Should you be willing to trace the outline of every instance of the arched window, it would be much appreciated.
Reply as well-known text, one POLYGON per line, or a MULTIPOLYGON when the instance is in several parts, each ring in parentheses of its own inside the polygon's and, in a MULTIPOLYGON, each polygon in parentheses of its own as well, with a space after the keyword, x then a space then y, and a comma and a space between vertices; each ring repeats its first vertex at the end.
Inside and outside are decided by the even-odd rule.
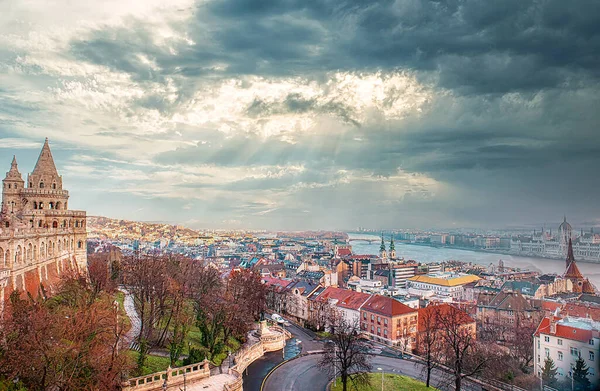
POLYGON ((58 244, 58 252, 60 253, 62 250, 62 243, 59 239, 58 244))
POLYGON ((33 183, 31 182, 29 182, 29 188, 32 188, 33 187, 33 183))
POLYGON ((75 220, 75 227, 78 228, 79 226, 79 221, 77 220, 75 220))
POLYGON ((45 244, 46 243, 42 242, 40 248, 40 257, 43 258, 45 257, 45 244))
POLYGON ((8 222, 9 221, 5 222, 5 227, 8 228, 10 227, 10 223, 8 222))
POLYGON ((82 241, 78 241, 78 249, 81 249, 82 247, 82 241))
POLYGON ((39 220, 38 223, 38 227, 41 228, 42 228, 42 220, 39 220))
POLYGON ((29 262, 32 258, 32 249, 33 247, 31 243, 29 243, 27 249, 26 254, 26 258, 29 262))
POLYGON ((39 202, 39 209, 44 209, 44 203, 43 202, 39 202))
POLYGON ((58 223, 57 221, 53 221, 52 226, 52 228, 58 228, 58 223))
POLYGON ((0 247, 0 256, 2 259, 2 263, 3 267, 7 267, 6 253, 4 252, 3 248, 0 247))
POLYGON ((33 209, 37 209, 38 207, 38 205, 36 201, 34 201, 33 204, 33 209))
POLYGON ((56 183, 53 183, 52 188, 55 189, 56 189, 56 183))
POLYGON ((49 202, 49 209, 54 209, 54 203, 53 202, 49 202))
POLYGON ((61 208, 61 204, 59 200, 57 203, 56 201, 55 208, 55 209, 60 210, 61 208))
POLYGON ((33 257, 34 261, 37 261, 38 256, 37 251, 37 246, 34 245, 33 250, 33 257))
POLYGON ((44 187, 44 182, 42 181, 41 183, 40 181, 39 188, 43 189, 44 187))
POLYGON ((11 189, 11 185, 9 182, 8 187, 10 189, 11 189))

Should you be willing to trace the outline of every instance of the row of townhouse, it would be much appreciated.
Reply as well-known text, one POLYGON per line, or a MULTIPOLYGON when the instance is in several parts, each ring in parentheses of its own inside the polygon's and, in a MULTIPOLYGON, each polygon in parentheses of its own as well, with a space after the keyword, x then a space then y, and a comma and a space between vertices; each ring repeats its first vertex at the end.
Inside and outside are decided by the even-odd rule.
MULTIPOLYGON (((405 350, 414 350, 417 340, 419 313, 424 309, 412 308, 391 297, 364 293, 336 287, 325 287, 303 281, 292 281, 266 277, 262 281, 269 286, 267 297, 267 305, 273 310, 291 317, 302 326, 311 327, 317 330, 331 330, 331 316, 343 318, 346 323, 357 327, 363 336, 372 340, 392 346, 397 346, 405 350)), ((475 328, 475 321, 465 313, 461 321, 466 319, 469 326, 475 328)))

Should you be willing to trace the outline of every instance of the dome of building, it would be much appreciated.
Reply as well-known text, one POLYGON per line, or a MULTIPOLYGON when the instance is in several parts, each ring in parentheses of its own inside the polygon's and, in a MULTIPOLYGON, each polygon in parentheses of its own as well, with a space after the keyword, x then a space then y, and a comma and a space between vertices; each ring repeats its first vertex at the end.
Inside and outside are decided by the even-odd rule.
POLYGON ((572 227, 567 221, 565 215, 564 220, 560 225, 559 228, 559 231, 572 231, 572 227))

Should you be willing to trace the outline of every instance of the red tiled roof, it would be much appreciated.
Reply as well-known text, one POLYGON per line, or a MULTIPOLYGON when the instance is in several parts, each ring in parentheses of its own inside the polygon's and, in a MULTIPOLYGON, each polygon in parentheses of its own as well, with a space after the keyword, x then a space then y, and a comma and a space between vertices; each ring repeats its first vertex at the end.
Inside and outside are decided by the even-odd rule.
POLYGON ((588 279, 583 280, 582 291, 584 293, 595 294, 595 289, 588 279))
MULTIPOLYGON (((558 323, 556 323, 556 328, 554 333, 551 333, 550 321, 550 317, 545 317, 540 323, 535 333, 535 336, 539 336, 541 334, 552 335, 561 338, 583 342, 588 342, 593 336, 593 331, 591 330, 582 329, 558 323)), ((553 317, 554 321, 558 322, 562 318, 558 317, 553 317)))
POLYGON ((583 275, 582 274, 578 268, 575 261, 571 261, 573 262, 570 262, 566 270, 564 277, 570 279, 583 279, 583 275))
POLYGON ((360 292, 350 291, 350 295, 343 300, 337 303, 337 306, 344 308, 355 310, 359 310, 370 297, 370 295, 365 293, 360 292))
POLYGON ((267 286, 271 286, 273 287, 279 292, 283 290, 289 286, 292 282, 291 280, 286 280, 272 277, 268 276, 266 276, 261 279, 263 283, 267 286))
POLYGON ((549 301, 542 301, 542 309, 546 311, 553 312, 558 308, 559 308, 563 305, 561 303, 549 301))
POLYGON ((371 312, 390 317, 407 314, 412 312, 416 312, 418 311, 392 298, 379 295, 373 295, 362 307, 363 310, 371 312))
POLYGON ((349 256, 353 253, 352 252, 350 249, 346 248, 340 248, 339 250, 338 248, 337 255, 340 256, 349 256))
POLYGON ((370 297, 370 295, 365 293, 352 291, 352 290, 334 287, 327 287, 313 300, 323 302, 332 299, 337 300, 336 306, 343 308, 358 310, 370 297))
POLYGON ((592 307, 580 304, 574 303, 568 303, 562 308, 561 313, 566 315, 574 317, 589 318, 593 319, 595 321, 600 321, 600 307, 592 307))

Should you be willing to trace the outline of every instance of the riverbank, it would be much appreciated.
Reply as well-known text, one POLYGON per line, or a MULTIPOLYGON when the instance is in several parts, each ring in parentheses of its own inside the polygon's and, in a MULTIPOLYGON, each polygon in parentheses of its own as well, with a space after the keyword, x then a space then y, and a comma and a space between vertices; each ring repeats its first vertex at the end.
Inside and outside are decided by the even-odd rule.
MULTIPOLYGON (((557 257, 547 256, 542 254, 532 253, 520 253, 508 250, 504 251, 500 249, 488 249, 468 247, 456 246, 447 246, 449 245, 442 246, 434 245, 426 243, 400 242, 400 243, 408 245, 421 246, 440 249, 454 249, 458 250, 478 252, 490 254, 505 255, 527 257, 534 257, 542 259, 561 260, 565 259, 561 257, 557 257)), ((600 264, 600 260, 591 260, 583 258, 584 259, 577 259, 577 263, 581 263, 600 264)))
MULTIPOLYGON (((397 256, 408 260, 414 260, 421 263, 442 262, 453 260, 472 263, 486 266, 497 265, 501 259, 505 266, 536 271, 542 274, 551 273, 561 275, 565 272, 566 265, 564 260, 538 257, 531 257, 513 254, 501 254, 488 251, 474 251, 474 249, 461 249, 445 247, 435 247, 428 245, 397 242, 396 247, 397 256)), ((600 287, 600 268, 597 263, 578 262, 579 269, 596 287, 600 287)), ((379 253, 380 242, 369 243, 356 241, 351 244, 354 254, 368 254, 375 255, 379 253)), ((356 234, 350 234, 351 239, 371 239, 376 235, 356 234)))

